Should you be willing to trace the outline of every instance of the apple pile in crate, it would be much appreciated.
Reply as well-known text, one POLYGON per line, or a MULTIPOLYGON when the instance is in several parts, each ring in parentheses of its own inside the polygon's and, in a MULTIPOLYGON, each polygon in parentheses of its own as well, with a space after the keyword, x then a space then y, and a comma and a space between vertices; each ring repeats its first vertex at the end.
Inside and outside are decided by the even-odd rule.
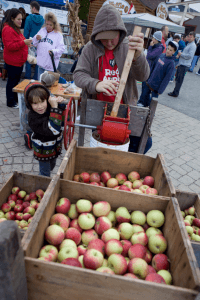
POLYGON ((116 178, 112 178, 109 172, 105 171, 100 174, 96 172, 90 174, 86 172, 82 172, 79 176, 79 174, 74 175, 74 176, 73 180, 78 182, 87 183, 93 185, 111 188, 118 190, 122 190, 127 191, 143 194, 156 195, 158 195, 158 191, 154 188, 153 189, 154 183, 154 178, 151 176, 147 176, 143 179, 140 178, 140 174, 138 172, 134 171, 130 172, 127 177, 124 173, 119 173, 114 177, 116 178))
POLYGON ((169 271, 169 260, 165 252, 167 248, 167 242, 161 231, 162 226, 165 220, 164 214, 158 210, 151 210, 146 215, 141 211, 134 211, 130 213, 126 207, 119 207, 115 212, 111 210, 110 204, 106 201, 102 201, 92 204, 89 200, 81 199, 76 202, 76 204, 71 204, 69 199, 65 198, 61 198, 56 205, 56 213, 50 218, 50 223, 45 232, 45 239, 47 243, 40 251, 39 256, 40 260, 50 261, 99 271, 100 272, 125 276, 159 283, 172 284, 172 277, 169 271))
POLYGON ((39 189, 35 192, 28 194, 24 191, 22 189, 21 191, 19 187, 12 187, 12 192, 9 196, 6 203, 3 203, 1 207, 0 214, 0 222, 7 220, 13 220, 17 223, 19 228, 22 229, 26 230, 31 222, 36 211, 40 203, 40 202, 44 195, 44 191, 40 189, 39 189))
POLYGON ((188 235, 189 239, 195 241, 200 242, 200 219, 196 218, 195 215, 195 209, 194 207, 190 207, 187 209, 184 210, 186 211, 181 211, 184 221, 188 235))

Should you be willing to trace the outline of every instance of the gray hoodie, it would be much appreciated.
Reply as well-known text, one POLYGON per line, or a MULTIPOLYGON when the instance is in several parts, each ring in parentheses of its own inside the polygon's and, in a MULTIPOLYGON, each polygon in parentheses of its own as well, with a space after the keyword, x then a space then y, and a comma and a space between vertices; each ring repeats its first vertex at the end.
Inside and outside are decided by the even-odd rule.
MULTIPOLYGON (((119 42, 117 46, 114 50, 114 58, 116 63, 118 67, 120 76, 121 76, 128 50, 128 39, 126 36, 126 29, 124 24, 118 11, 111 5, 103 5, 99 11, 96 16, 92 33, 91 37, 91 41, 86 44, 78 61, 77 66, 74 72, 74 80, 76 85, 82 89, 86 89, 91 98, 95 99, 97 93, 95 88, 97 83, 99 82, 98 76, 99 74, 99 58, 105 54, 104 47, 100 41, 95 39, 96 34, 103 31, 112 30, 120 30, 120 37, 119 42)), ((137 81, 144 81, 148 79, 150 71, 149 69, 149 65, 143 53, 142 53, 138 59, 133 62, 130 70, 123 96, 124 102, 128 104, 136 105, 138 98, 137 81)))
POLYGON ((182 53, 181 54, 179 61, 179 65, 183 65, 189 67, 190 67, 196 50, 196 45, 194 41, 189 43, 188 43, 186 47, 184 48, 182 53))

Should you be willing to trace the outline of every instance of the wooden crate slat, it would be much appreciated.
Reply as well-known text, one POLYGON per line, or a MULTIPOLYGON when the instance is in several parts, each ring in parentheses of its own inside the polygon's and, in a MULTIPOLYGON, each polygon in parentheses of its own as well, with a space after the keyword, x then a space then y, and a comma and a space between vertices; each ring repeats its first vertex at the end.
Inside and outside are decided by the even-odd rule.
POLYGON ((147 282, 135 279, 133 280, 119 276, 100 273, 90 270, 65 266, 59 263, 59 269, 56 263, 48 263, 31 258, 26 257, 25 260, 26 270, 28 286, 29 300, 34 300, 42 298, 42 300, 53 300, 57 299, 62 300, 78 300, 82 299, 93 300, 95 299, 100 300, 104 299, 107 300, 131 300, 135 299, 140 300, 155 300, 159 299, 166 300, 182 300, 195 299, 197 292, 182 288, 147 282))
POLYGON ((73 139, 68 148, 62 163, 61 164, 59 168, 57 173, 60 177, 61 178, 65 177, 72 178, 73 178, 74 173, 75 159, 76 153, 76 149, 77 141, 73 139), (67 167, 66 169, 68 163, 69 165, 68 169, 67 167), (70 174, 71 173, 73 174, 70 174))
POLYGON ((176 197, 179 203, 180 209, 183 211, 188 208, 194 205, 195 205, 196 212, 199 217, 200 217, 200 201, 196 201, 199 200, 200 200, 198 194, 196 193, 187 192, 178 190, 176 190, 176 197))

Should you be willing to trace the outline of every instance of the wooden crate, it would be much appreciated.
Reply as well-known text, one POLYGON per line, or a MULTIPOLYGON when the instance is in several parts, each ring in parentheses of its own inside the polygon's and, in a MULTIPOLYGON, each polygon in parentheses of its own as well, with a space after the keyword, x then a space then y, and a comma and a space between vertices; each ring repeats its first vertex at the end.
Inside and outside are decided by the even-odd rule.
POLYGON ((142 178, 149 175, 153 176, 155 181, 154 187, 158 190, 159 195, 162 196, 170 197, 175 195, 175 189, 170 178, 164 159, 163 154, 158 154, 156 158, 154 158, 145 155, 102 148, 77 147, 77 142, 73 139, 63 159, 57 174, 63 179, 69 180, 73 180, 73 176, 76 174, 79 174, 84 171, 91 173, 96 172, 100 173, 104 171, 109 171, 114 178, 116 174, 121 172, 127 175, 132 171, 137 171, 142 178))
MULTIPOLYGON (((11 191, 14 186, 18 186, 21 190, 25 190, 28 193, 34 192, 38 189, 46 190, 51 181, 51 179, 47 177, 34 175, 26 174, 24 173, 14 172, 8 180, 3 186, 1 190, 0 191, 0 206, 7 201, 8 196, 11 194, 11 191)), ((22 238, 26 230, 21 229, 20 230, 21 236, 22 238)), ((45 199, 45 198, 46 197, 42 198, 45 199)))
POLYGON ((128 193, 122 191, 123 195, 116 190, 100 188, 98 192, 95 186, 81 184, 76 182, 62 180, 56 177, 49 191, 49 201, 44 202, 38 209, 38 213, 33 224, 35 228, 32 237, 30 241, 23 240, 22 244, 25 256, 25 260, 28 289, 28 300, 34 300, 38 299, 47 300, 53 300, 57 299, 62 300, 78 300, 82 299, 93 300, 114 300, 130 300, 134 299, 141 300, 156 300, 154 299, 174 300, 195 299, 198 293, 200 286, 200 275, 195 256, 190 243, 187 242, 185 226, 184 225, 178 203, 176 198, 160 197, 156 197, 150 196, 144 199, 142 195, 128 193), (44 233, 49 224, 50 217, 55 213, 55 206, 60 197, 68 197, 72 203, 76 203, 77 199, 83 198, 88 199, 94 203, 98 201, 106 200, 111 204, 112 210, 116 210, 119 206, 125 206, 130 210, 143 210, 146 214, 149 210, 156 209, 161 210, 165 215, 165 223, 163 227, 163 232, 168 242, 167 254, 170 260, 171 271, 173 278, 174 286, 152 283, 136 279, 131 280, 122 276, 106 274, 101 273, 91 270, 77 268, 52 262, 46 262, 37 259, 40 250, 44 243, 44 233))
MULTIPOLYGON (((181 210, 183 211, 188 208, 192 206, 196 207, 195 208, 196 216, 198 218, 200 218, 200 198, 198 194, 196 193, 187 192, 178 190, 176 190, 176 197, 177 199, 181 210)), ((199 267, 200 269, 200 242, 191 241, 191 242, 196 258, 199 267)))

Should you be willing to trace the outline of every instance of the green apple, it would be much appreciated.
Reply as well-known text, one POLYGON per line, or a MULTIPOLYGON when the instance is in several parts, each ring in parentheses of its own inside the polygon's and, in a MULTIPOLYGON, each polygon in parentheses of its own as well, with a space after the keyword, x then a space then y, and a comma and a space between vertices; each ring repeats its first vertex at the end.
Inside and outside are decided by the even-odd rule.
POLYGON ((192 233, 191 238, 191 240, 198 241, 199 243, 200 239, 200 236, 196 234, 192 233))
POLYGON ((82 255, 78 257, 78 259, 81 264, 84 269, 85 267, 84 266, 83 259, 83 255, 82 255))
POLYGON ((139 225, 135 224, 132 225, 133 229, 133 234, 139 232, 144 232, 145 231, 143 227, 139 225))
POLYGON ((189 215, 190 215, 194 216, 195 212, 195 208, 194 207, 190 207, 188 210, 189 215))
POLYGON ((185 215, 185 212, 183 211, 181 211, 181 213, 184 219, 185 215))
POLYGON ((141 279, 145 279, 149 272, 148 263, 147 265, 146 261, 140 258, 135 258, 131 259, 128 265, 128 272, 133 274, 137 276, 137 277, 141 279))
POLYGON ((121 240, 120 239, 120 235, 118 231, 116 229, 112 228, 110 229, 109 229, 102 234, 101 238, 105 243, 110 240, 113 239, 121 240))
POLYGON ((69 215, 70 219, 74 219, 78 218, 78 213, 76 209, 76 204, 71 204, 70 208, 68 212, 68 217, 69 215))
POLYGON ((126 273, 127 267, 127 262, 125 258, 120 254, 113 253, 115 254, 111 254, 108 259, 108 267, 112 270, 113 270, 115 274, 120 275, 122 275, 126 273))
POLYGON ((169 271, 165 270, 161 270, 156 273, 159 274, 161 276, 162 276, 166 283, 167 284, 169 285, 172 284, 172 277, 169 271))
POLYGON ((59 251, 58 256, 58 261, 61 262, 65 259, 70 257, 71 258, 78 258, 79 255, 77 249, 73 247, 71 247, 67 246, 69 247, 64 247, 59 251))
POLYGON ((4 213, 1 209, 0 211, 0 219, 3 218, 4 218, 4 213))
POLYGON ((133 224, 144 225, 146 222, 146 215, 141 211, 133 211, 131 215, 131 221, 133 224))
POLYGON ((147 222, 149 226, 156 227, 156 228, 161 227, 164 223, 165 219, 164 215, 161 211, 157 210, 152 210, 148 212, 147 217, 147 222))
POLYGON ((149 227, 146 231, 146 236, 147 234, 148 238, 152 235, 159 234, 163 235, 161 230, 157 228, 153 227, 149 227))
POLYGON ((81 199, 77 201, 76 204, 76 209, 78 212, 79 213, 88 213, 92 211, 93 206, 91 202, 91 201, 83 199, 81 199))
POLYGON ((104 258, 104 260, 102 266, 103 267, 107 267, 108 265, 108 260, 104 258))
POLYGON ((77 249, 77 245, 76 244, 73 240, 69 239, 64 239, 60 245, 59 247, 60 251, 63 247, 75 247, 73 248, 77 249))
POLYGON ((81 228, 85 230, 87 230, 93 228, 95 224, 95 217, 90 213, 81 213, 78 218, 78 223, 81 228))
POLYGON ((149 250, 153 253, 156 254, 160 253, 164 253, 167 248, 167 242, 165 238, 164 237, 164 236, 157 234, 153 235, 152 234, 149 238, 148 245, 149 250))
POLYGON ((131 218, 131 216, 127 208, 125 207, 119 207, 116 211, 115 216, 116 214, 116 219, 118 223, 129 222, 131 218))
POLYGON ((195 218, 194 216, 188 215, 185 217, 185 220, 189 221, 190 225, 192 225, 193 221, 195 218))
POLYGON ((112 225, 112 227, 114 227, 116 223, 116 216, 114 211, 110 211, 108 215, 107 214, 107 218, 111 221, 112 225))
POLYGON ((118 227, 118 231, 120 235, 120 238, 123 239, 129 240, 133 234, 133 227, 130 223, 124 222, 125 223, 121 223, 118 227))
POLYGON ((189 235, 192 235, 193 231, 193 228, 190 226, 185 226, 186 229, 189 235))

